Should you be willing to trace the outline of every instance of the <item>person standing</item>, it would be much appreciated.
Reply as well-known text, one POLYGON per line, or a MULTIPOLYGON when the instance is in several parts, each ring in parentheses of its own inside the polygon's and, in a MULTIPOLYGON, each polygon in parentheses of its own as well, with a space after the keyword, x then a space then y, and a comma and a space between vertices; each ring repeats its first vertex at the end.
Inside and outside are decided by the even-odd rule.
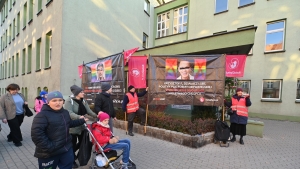
POLYGON ((110 84, 106 82, 107 83, 101 83, 101 88, 102 92, 98 95, 96 96, 94 104, 95 105, 94 109, 97 114, 98 112, 98 115, 104 112, 108 114, 110 116, 109 123, 110 129, 113 133, 113 120, 117 120, 116 117, 115 110, 114 108, 112 99, 110 97, 112 92, 112 88, 110 84))
MULTIPOLYGON (((87 114, 95 118, 98 116, 90 109, 90 108, 88 104, 84 98, 84 93, 82 88, 77 86, 78 85, 73 85, 69 88, 73 94, 73 95, 68 98, 65 103, 64 108, 69 111, 70 116, 72 120, 80 119, 80 117, 85 115, 87 114)), ((73 147, 74 157, 73 168, 78 168, 78 166, 76 162, 75 161, 77 156, 75 153, 79 148, 82 142, 82 140, 83 132, 85 128, 82 124, 81 126, 70 128, 69 133, 71 134, 73 147)))
POLYGON ((10 129, 10 133, 7 136, 7 141, 9 142, 13 141, 14 145, 17 147, 22 146, 21 140, 22 142, 23 140, 22 135, 20 127, 23 122, 24 118, 24 112, 23 105, 27 103, 23 94, 19 93, 18 93, 20 89, 19 85, 13 83, 9 85, 8 85, 6 89, 9 92, 5 94, 0 98, 0 119, 1 117, 3 123, 8 123, 10 129))
POLYGON ((53 91, 48 94, 47 101, 48 103, 43 105, 41 112, 36 115, 33 120, 31 130, 31 136, 32 140, 36 146, 34 156, 38 158, 39 169, 43 169, 48 168, 56 169, 58 165, 59 169, 71 169, 74 161, 74 156, 72 146, 72 138, 69 132, 69 128, 80 126, 84 124, 88 119, 83 116, 76 120, 71 120, 70 116, 68 111, 63 108, 64 100, 62 94, 58 91, 53 91))
POLYGON ((35 105, 34 108, 36 112, 37 113, 39 113, 40 112, 43 105, 44 104, 48 103, 47 102, 47 96, 48 92, 46 91, 41 91, 40 94, 40 96, 36 97, 35 101, 35 105))
POLYGON ((243 95, 243 89, 241 88, 237 88, 236 93, 237 94, 233 95, 230 102, 225 102, 225 104, 227 107, 231 107, 233 111, 233 113, 230 117, 230 121, 231 123, 230 127, 230 131, 233 135, 231 142, 237 141, 236 140, 236 135, 240 135, 240 144, 244 145, 243 136, 247 135, 246 134, 246 127, 248 119, 248 107, 251 106, 252 103, 251 103, 249 94, 247 94, 243 95))
POLYGON ((148 86, 145 91, 138 93, 135 92, 135 90, 134 86, 130 85, 128 88, 128 92, 124 97, 122 104, 122 107, 123 111, 126 111, 128 119, 128 133, 130 136, 134 136, 133 131, 133 121, 136 115, 136 113, 140 116, 141 120, 141 125, 145 125, 146 115, 146 114, 145 110, 139 107, 138 98, 138 97, 142 97, 147 93, 148 89, 148 86))

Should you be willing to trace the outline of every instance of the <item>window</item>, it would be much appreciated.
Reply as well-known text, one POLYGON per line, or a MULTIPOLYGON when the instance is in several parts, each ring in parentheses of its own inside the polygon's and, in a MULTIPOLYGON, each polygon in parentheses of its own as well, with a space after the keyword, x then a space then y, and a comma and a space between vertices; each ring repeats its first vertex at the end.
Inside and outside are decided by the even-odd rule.
POLYGON ((21 92, 24 96, 24 88, 22 86, 21 90, 21 92))
POLYGON ((28 57, 27 62, 28 60, 27 67, 27 73, 31 73, 31 65, 32 51, 32 45, 29 45, 28 48, 28 55, 27 59, 28 57))
POLYGON ((41 50, 41 38, 37 40, 36 47, 36 70, 40 70, 41 68, 41 52, 40 54, 41 50))
POLYGON ((157 37, 160 38, 158 37, 163 37, 169 35, 169 25, 170 13, 168 12, 160 15, 158 15, 157 33, 157 37))
POLYGON ((5 61, 4 69, 5 71, 4 77, 6 80, 7 76, 8 69, 7 65, 7 61, 5 61))
POLYGON ((239 0, 239 6, 244 6, 249 4, 254 3, 254 0, 239 0))
POLYGON ((51 65, 51 61, 52 45, 52 31, 51 31, 47 33, 46 36, 46 40, 45 47, 46 45, 45 52, 45 68, 49 68, 51 65))
POLYGON ((148 13, 149 15, 150 11, 150 2, 148 0, 144 0, 144 11, 148 13))
POLYGON ((5 20, 4 12, 4 8, 2 8, 1 13, 1 22, 4 22, 5 20))
POLYGON ((14 76, 15 62, 15 60, 13 59, 15 59, 13 55, 12 57, 12 78, 14 76))
POLYGON ((39 87, 37 88, 37 92, 36 96, 39 96, 41 91, 41 87, 39 87))
POLYGON ((29 18, 27 19, 29 19, 28 23, 30 23, 32 21, 33 17, 33 0, 30 0, 29 3, 29 18))
POLYGON ((6 30, 5 33, 5 47, 7 47, 8 39, 8 30, 6 30))
POLYGON ((42 9, 42 0, 38 0, 38 11, 39 13, 42 9))
POLYGON ((16 76, 18 76, 19 72, 19 53, 17 53, 16 56, 16 76))
POLYGON ((25 92, 24 97, 25 95, 25 100, 28 100, 28 90, 26 86, 25 88, 25 92))
POLYGON ((148 35, 144 33, 143 34, 143 48, 148 48, 148 35))
POLYGON ((1 79, 3 79, 3 68, 1 63, 0 65, 0 70, 1 68, 0 75, 1 79))
POLYGON ((297 91, 296 95, 296 99, 300 101, 300 78, 298 78, 297 81, 297 90, 296 93, 297 91))
POLYGON ((23 30, 26 26, 27 22, 27 1, 24 5, 23 12, 23 30))
POLYGON ((17 36, 19 34, 20 30, 20 11, 17 15, 17 31, 16 29, 17 36))
POLYGON ((12 0, 8 0, 11 1, 9 3, 9 7, 11 11, 12 8, 12 0))
POLYGON ((228 9, 228 0, 215 0, 215 13, 219 13, 225 11, 229 10, 228 9))
POLYGON ((250 85, 251 81, 249 80, 240 80, 238 83, 238 88, 242 88, 243 90, 243 92, 250 94, 250 85))
POLYGON ((285 26, 285 21, 276 21, 278 22, 267 23, 266 38, 265 43, 265 50, 266 52, 273 51, 278 51, 283 50, 284 46, 284 42, 285 26))
POLYGON ((281 98, 281 94, 282 80, 263 80, 263 87, 262 100, 268 100, 279 101, 281 98))
POLYGON ((188 7, 186 6, 184 7, 182 7, 174 10, 174 14, 173 27, 173 34, 175 34, 185 32, 187 31, 187 22, 188 16, 187 18, 188 11, 188 7))
POLYGON ((17 20, 13 19, 12 33, 12 39, 16 38, 15 37, 15 35, 16 31, 15 33, 16 25, 16 21, 17 20))
POLYGON ((48 92, 48 87, 44 87, 43 90, 48 92))
POLYGON ((5 5, 5 17, 9 16, 8 15, 8 0, 6 0, 5 5))
POLYGON ((8 65, 8 77, 12 76, 11 75, 11 58, 9 58, 8 65))
POLYGON ((25 74, 26 58, 26 51, 25 47, 22 51, 22 75, 25 74))
POLYGON ((11 43, 12 35, 11 37, 12 31, 12 27, 10 23, 9 28, 9 29, 8 33, 9 31, 8 35, 8 39, 9 43, 11 43))

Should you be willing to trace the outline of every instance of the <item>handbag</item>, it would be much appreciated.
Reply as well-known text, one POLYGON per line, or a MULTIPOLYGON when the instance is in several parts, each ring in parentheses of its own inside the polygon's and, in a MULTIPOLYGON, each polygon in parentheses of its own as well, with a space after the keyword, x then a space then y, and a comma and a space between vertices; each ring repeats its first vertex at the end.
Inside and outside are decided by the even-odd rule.
POLYGON ((31 110, 29 108, 27 104, 24 104, 23 107, 25 111, 24 112, 25 116, 29 117, 32 116, 33 116, 33 114, 31 110))
POLYGON ((227 111, 227 115, 233 115, 234 113, 232 109, 233 108, 228 108, 227 111))

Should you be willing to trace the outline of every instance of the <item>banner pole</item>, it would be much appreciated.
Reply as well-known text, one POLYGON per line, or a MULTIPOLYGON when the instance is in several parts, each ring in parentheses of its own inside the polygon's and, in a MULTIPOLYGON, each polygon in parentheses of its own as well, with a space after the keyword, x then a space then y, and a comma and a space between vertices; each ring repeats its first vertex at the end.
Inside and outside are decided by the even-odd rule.
POLYGON ((147 126, 147 122, 148 112, 148 105, 147 103, 146 110, 146 116, 144 128, 144 135, 146 135, 146 131, 147 127, 145 126, 147 126))
POLYGON ((124 115, 125 113, 124 125, 125 123, 126 136, 128 133, 128 123, 126 119, 126 114, 127 114, 125 110, 124 115))
POLYGON ((224 117, 225 115, 225 106, 223 106, 222 117, 222 121, 225 121, 224 117))

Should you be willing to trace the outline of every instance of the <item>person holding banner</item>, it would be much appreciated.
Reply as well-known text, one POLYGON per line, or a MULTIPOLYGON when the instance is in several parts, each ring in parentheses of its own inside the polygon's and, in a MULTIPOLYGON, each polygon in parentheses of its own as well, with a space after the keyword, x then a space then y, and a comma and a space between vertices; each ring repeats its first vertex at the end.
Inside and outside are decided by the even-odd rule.
POLYGON ((192 68, 189 61, 187 61, 183 60, 179 62, 178 67, 178 71, 180 74, 180 76, 176 79, 179 80, 194 80, 194 76, 191 75, 192 72, 192 68))
POLYGON ((97 81, 100 81, 105 80, 105 70, 104 63, 99 63, 96 67, 96 71, 97 81))
POLYGON ((145 125, 146 115, 146 111, 143 109, 139 107, 138 98, 143 96, 147 93, 148 89, 148 86, 144 92, 136 93, 135 90, 134 86, 130 85, 128 88, 128 93, 125 95, 122 103, 122 107, 123 111, 126 111, 128 118, 128 133, 130 136, 134 136, 133 131, 133 122, 134 118, 136 115, 136 113, 139 114, 139 115, 141 119, 141 125, 145 125))
POLYGON ((95 105, 94 109, 97 114, 98 112, 98 115, 104 112, 106 112, 110 117, 109 123, 110 129, 113 133, 113 119, 116 120, 115 110, 114 108, 112 99, 110 97, 112 92, 112 88, 110 84, 108 83, 101 83, 101 88, 102 92, 96 96, 94 104, 95 105))
POLYGON ((249 94, 243 94, 243 89, 241 88, 237 88, 236 93, 237 94, 233 95, 230 102, 226 102, 225 100, 225 104, 227 107, 231 107, 233 111, 233 113, 230 117, 230 121, 231 123, 230 127, 230 131, 233 135, 231 142, 237 141, 235 135, 240 135, 240 144, 244 145, 243 136, 247 135, 246 134, 246 127, 248 119, 248 109, 247 107, 251 106, 252 103, 251 103, 249 94))

